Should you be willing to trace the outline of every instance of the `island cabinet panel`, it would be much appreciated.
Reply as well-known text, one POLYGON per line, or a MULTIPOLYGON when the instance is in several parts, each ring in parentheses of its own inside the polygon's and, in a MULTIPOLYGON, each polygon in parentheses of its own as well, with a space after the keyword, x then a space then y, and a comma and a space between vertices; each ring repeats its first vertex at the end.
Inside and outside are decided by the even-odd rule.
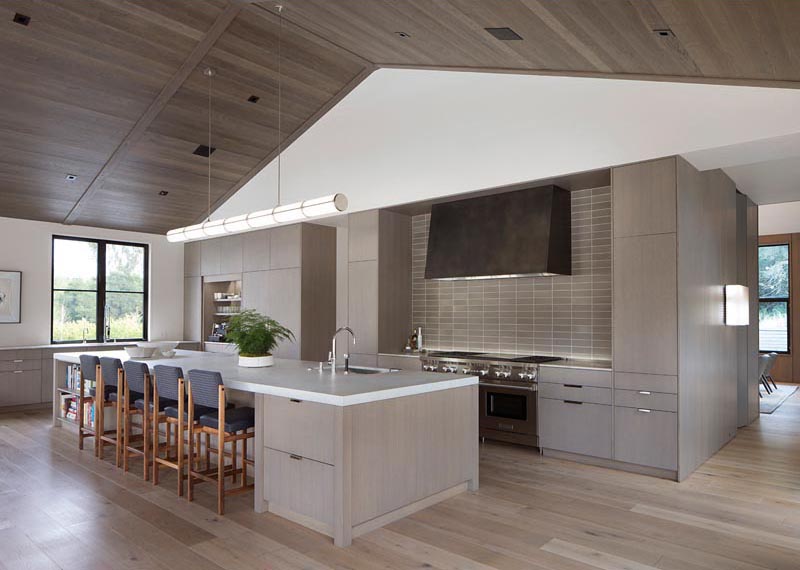
POLYGON ((677 470, 677 414, 643 408, 634 408, 615 406, 614 411, 614 459, 622 462, 669 470, 677 470))
POLYGON ((264 407, 264 445, 272 449, 333 465, 335 453, 335 406, 274 396, 265 396, 264 407))
POLYGON ((278 514, 288 514, 296 519, 298 515, 326 534, 331 534, 334 520, 334 486, 335 476, 333 466, 299 456, 267 448, 265 452, 265 499, 270 503, 270 510, 278 514))
POLYGON ((614 240, 614 324, 613 328, 614 366, 615 371, 671 375, 677 375, 678 370, 677 273, 677 250, 675 233, 639 237, 619 238, 614 240))
POLYGON ((570 400, 560 400, 541 398, 539 404, 540 443, 543 448, 608 459, 612 457, 612 438, 613 406, 603 405, 570 400))
POLYGON ((613 200, 614 238, 676 232, 677 225, 676 158, 670 157, 659 160, 628 165, 613 169, 613 200))
POLYGON ((358 526, 464 483, 472 482, 473 488, 477 486, 478 416, 477 385, 346 407, 344 413, 350 415, 351 498, 351 520, 357 536, 358 526))

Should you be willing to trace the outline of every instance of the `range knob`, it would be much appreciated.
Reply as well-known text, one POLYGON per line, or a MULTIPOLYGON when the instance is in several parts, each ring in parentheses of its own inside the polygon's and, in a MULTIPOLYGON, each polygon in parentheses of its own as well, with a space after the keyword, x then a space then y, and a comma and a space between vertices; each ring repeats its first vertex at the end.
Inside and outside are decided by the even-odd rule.
POLYGON ((461 373, 464 374, 470 374, 474 371, 472 369, 468 368, 462 368, 461 373))
POLYGON ((486 376, 489 372, 489 370, 487 369, 479 369, 478 372, 480 376, 486 376))
POLYGON ((455 371, 455 369, 451 367, 447 366, 443 366, 442 369, 442 371, 446 373, 453 372, 455 371))
POLYGON ((426 371, 434 371, 436 370, 436 366, 434 365, 429 365, 425 364, 427 365, 423 365, 423 370, 426 371))

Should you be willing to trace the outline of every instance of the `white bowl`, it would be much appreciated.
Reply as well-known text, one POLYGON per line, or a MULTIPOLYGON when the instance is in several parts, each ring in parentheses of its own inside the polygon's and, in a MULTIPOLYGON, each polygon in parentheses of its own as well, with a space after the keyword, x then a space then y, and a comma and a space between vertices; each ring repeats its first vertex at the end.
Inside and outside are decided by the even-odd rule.
POLYGON ((175 356, 176 352, 175 350, 169 350, 161 352, 161 356, 164 358, 171 358, 175 356))
POLYGON ((149 342, 140 342, 136 345, 140 347, 152 348, 157 350, 163 353, 164 352, 176 349, 180 341, 153 341, 149 342))
POLYGON ((153 347, 148 347, 136 346, 134 347, 125 347, 125 350, 129 357, 134 358, 150 358, 157 349, 153 347))

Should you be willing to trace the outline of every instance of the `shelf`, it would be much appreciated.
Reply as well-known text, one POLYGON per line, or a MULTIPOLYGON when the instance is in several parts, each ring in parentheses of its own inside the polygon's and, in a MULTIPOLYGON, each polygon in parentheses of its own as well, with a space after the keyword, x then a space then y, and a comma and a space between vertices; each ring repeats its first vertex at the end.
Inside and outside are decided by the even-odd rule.
MULTIPOLYGON (((73 395, 75 396, 79 396, 79 392, 77 390, 73 390, 68 388, 60 387, 59 386, 56 390, 62 393, 73 395)), ((89 392, 85 392, 84 394, 84 398, 92 398, 91 393, 89 392)))
POLYGON ((56 416, 56 420, 72 425, 78 426, 78 422, 75 420, 60 416, 56 416))
POLYGON ((240 302, 243 300, 240 298, 236 298, 234 299, 214 299, 215 304, 216 303, 233 303, 240 302))
POLYGON ((234 313, 214 313, 215 316, 235 316, 241 314, 238 312, 234 313))

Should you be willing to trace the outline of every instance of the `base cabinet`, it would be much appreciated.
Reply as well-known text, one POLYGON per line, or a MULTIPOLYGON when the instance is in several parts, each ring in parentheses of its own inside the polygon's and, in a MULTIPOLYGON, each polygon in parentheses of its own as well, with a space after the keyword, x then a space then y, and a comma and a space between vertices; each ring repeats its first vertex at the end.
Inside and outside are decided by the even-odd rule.
POLYGON ((284 510, 325 525, 320 529, 332 533, 334 518, 334 466, 299 456, 271 449, 265 449, 265 480, 264 497, 270 504, 272 510, 279 513, 284 510))
POLYGON ((677 470, 677 414, 644 408, 633 408, 614 406, 614 459, 622 462, 670 470, 677 470))
POLYGON ((0 406, 10 406, 36 404, 41 402, 42 388, 42 375, 39 369, 33 370, 17 370, 4 372, 0 372, 0 406))
POLYGON ((612 458, 612 406, 567 400, 540 398, 539 403, 540 431, 540 441, 543 448, 608 459, 612 458))

